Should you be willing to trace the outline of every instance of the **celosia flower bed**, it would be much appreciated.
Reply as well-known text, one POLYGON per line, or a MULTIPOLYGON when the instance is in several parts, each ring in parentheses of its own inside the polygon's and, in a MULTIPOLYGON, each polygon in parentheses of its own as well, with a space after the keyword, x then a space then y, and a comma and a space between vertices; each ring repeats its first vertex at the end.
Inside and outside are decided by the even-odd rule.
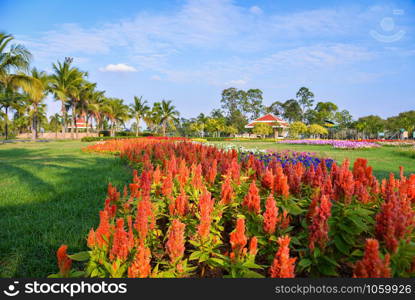
POLYGON ((378 144, 369 142, 361 141, 338 140, 325 140, 313 139, 293 140, 289 140, 288 139, 284 140, 277 141, 278 143, 291 144, 295 144, 318 145, 331 145, 335 148, 348 149, 355 149, 372 148, 381 147, 378 144))
POLYGON ((196 143, 137 139, 123 141, 109 141, 104 144, 89 146, 87 151, 116 152, 133 167, 133 180, 128 186, 118 188, 109 184, 98 227, 90 229, 87 239, 88 251, 68 255, 65 244, 57 252, 59 272, 51 277, 233 277, 326 277, 331 276, 354 277, 407 277, 415 275, 414 213, 415 191, 415 174, 405 178, 402 168, 400 178, 391 177, 378 183, 365 159, 357 159, 350 170, 348 160, 339 165, 334 162, 328 168, 325 159, 318 164, 290 163, 283 164, 277 158, 266 162, 254 156, 240 155, 234 150, 225 151, 217 148, 196 143), (85 261, 74 265, 72 261, 85 261))

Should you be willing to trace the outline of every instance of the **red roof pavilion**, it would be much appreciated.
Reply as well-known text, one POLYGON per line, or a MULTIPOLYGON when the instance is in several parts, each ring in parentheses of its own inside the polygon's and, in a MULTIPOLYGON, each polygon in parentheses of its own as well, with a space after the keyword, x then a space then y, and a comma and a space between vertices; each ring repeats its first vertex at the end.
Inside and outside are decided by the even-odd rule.
POLYGON ((247 128, 252 128, 254 127, 256 123, 267 123, 274 128, 285 128, 289 126, 289 124, 282 119, 270 113, 254 120, 249 124, 244 127, 247 128))

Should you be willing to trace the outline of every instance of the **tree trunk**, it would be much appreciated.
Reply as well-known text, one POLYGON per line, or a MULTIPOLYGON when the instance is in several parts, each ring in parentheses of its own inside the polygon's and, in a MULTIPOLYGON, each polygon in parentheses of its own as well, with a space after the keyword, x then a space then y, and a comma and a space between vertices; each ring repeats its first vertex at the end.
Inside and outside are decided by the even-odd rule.
POLYGON ((163 136, 166 136, 166 125, 164 122, 162 126, 163 130, 163 136))
POLYGON ((37 105, 34 105, 34 111, 32 123, 32 140, 36 140, 38 138, 38 134, 37 129, 38 131, 37 116, 37 105))
POLYGON ((5 140, 9 139, 8 138, 8 106, 5 106, 5 140))
POLYGON ((74 101, 73 110, 74 121, 75 135, 75 139, 78 139, 78 130, 77 125, 76 110, 77 105, 76 101, 74 101))
POLYGON ((138 118, 136 118, 136 137, 138 137, 139 127, 139 123, 140 119, 138 118))
POLYGON ((65 137, 66 129, 66 110, 63 100, 61 104, 62 120, 62 132, 63 138, 65 137))

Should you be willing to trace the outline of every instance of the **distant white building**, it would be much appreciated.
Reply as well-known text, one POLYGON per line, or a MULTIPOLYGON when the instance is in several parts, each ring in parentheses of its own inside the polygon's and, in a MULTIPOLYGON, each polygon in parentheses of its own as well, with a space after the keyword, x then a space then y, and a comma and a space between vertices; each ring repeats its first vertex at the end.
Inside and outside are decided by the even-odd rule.
POLYGON ((288 135, 288 131, 289 123, 278 117, 270 113, 263 116, 252 121, 252 122, 245 126, 245 128, 254 128, 255 124, 259 123, 263 123, 267 124, 273 128, 274 130, 274 137, 277 138, 282 138, 287 136, 288 135))

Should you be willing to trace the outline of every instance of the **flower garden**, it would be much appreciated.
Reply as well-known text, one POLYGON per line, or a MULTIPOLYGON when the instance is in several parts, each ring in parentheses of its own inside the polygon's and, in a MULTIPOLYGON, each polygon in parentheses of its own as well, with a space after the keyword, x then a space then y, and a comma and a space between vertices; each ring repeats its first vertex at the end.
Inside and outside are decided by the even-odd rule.
POLYGON ((365 159, 357 159, 351 167, 348 161, 339 162, 299 152, 269 153, 239 152, 233 149, 227 150, 182 139, 144 139, 112 140, 86 147, 85 151, 118 155, 132 168, 133 180, 127 187, 114 187, 109 182, 107 197, 100 212, 100 223, 96 228, 92 228, 86 238, 89 250, 73 254, 64 244, 57 251, 59 272, 49 277, 181 277, 249 277, 409 277, 415 275, 414 212, 412 206, 415 201, 415 174, 405 177, 402 168, 399 179, 392 176, 379 182, 365 159))

